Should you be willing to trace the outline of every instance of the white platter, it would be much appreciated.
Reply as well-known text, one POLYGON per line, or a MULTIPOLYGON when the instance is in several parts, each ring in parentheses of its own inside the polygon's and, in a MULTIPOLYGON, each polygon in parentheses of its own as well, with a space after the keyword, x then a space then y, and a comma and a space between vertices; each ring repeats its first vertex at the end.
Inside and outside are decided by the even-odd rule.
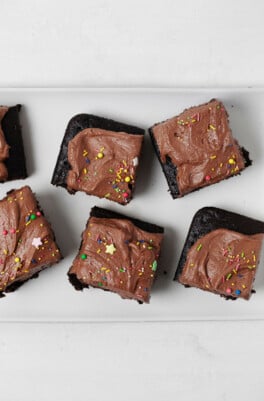
POLYGON ((226 301, 217 296, 194 289, 186 289, 172 280, 189 225, 195 212, 203 206, 216 206, 264 220, 264 89, 238 89, 0 89, 0 104, 12 105, 22 103, 21 119, 28 167, 30 175, 29 179, 0 184, 1 199, 8 190, 29 184, 36 193, 46 215, 52 224, 59 245, 65 257, 61 263, 41 273, 38 279, 29 281, 17 291, 0 300, 0 321, 137 321, 218 320, 264 319, 264 263, 259 267, 255 287, 257 292, 250 300, 226 301), (167 184, 154 153, 147 134, 134 200, 128 205, 123 207, 105 199, 101 200, 81 193, 71 196, 63 189, 52 187, 50 180, 66 125, 73 115, 84 112, 96 114, 147 128, 154 123, 177 114, 187 107, 208 101, 213 97, 220 98, 227 107, 234 136, 249 151, 254 164, 239 176, 193 193, 181 199, 172 200, 167 190, 167 184), (117 295, 95 289, 78 292, 69 284, 66 274, 77 251, 80 240, 90 209, 94 205, 105 207, 164 226, 166 233, 159 267, 160 275, 154 285, 150 305, 140 305, 134 301, 121 300, 117 295))

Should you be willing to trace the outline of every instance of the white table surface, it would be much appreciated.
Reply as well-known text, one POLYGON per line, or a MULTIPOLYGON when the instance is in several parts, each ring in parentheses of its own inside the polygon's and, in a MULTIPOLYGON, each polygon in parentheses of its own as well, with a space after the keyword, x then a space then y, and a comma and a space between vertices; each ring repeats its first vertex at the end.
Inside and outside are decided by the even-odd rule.
MULTIPOLYGON (((33 86, 129 86, 264 86, 263 24, 264 4, 261 0, 225 0, 219 1, 207 0, 185 1, 167 0, 111 0, 39 1, 1 0, 0 47, 0 87, 33 86)), ((221 400, 263 400, 264 321, 246 322, 203 322, 103 324, 0 324, 0 387, 1 401, 42 401, 47 400, 66 401, 76 399, 129 401, 152 400, 221 400)))

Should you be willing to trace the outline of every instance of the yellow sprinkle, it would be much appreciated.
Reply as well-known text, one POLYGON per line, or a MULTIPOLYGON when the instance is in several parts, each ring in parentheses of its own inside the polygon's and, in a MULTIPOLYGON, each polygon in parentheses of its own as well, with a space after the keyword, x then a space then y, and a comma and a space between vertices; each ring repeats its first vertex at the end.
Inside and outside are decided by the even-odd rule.
POLYGON ((231 165, 236 163, 234 159, 232 158, 231 157, 228 161, 229 165, 230 163, 231 165))
POLYGON ((142 276, 143 273, 141 272, 139 272, 139 276, 142 276))
POLYGON ((24 225, 29 226, 27 225, 31 224, 31 220, 30 220, 24 225))
POLYGON ((194 263, 191 263, 190 266, 193 267, 194 265, 194 263))
POLYGON ((223 165, 223 163, 220 163, 220 169, 223 165))
POLYGON ((214 125, 210 124, 209 127, 210 129, 215 130, 216 130, 216 127, 214 125))
POLYGON ((4 249, 3 252, 6 256, 8 254, 8 250, 6 249, 4 249))
POLYGON ((101 267, 101 270, 104 271, 106 270, 106 267, 101 267))
POLYGON ((85 174, 87 173, 87 169, 85 167, 83 170, 84 175, 85 174))
POLYGON ((107 273, 111 271, 112 270, 108 269, 105 271, 107 273))
POLYGON ((87 150, 84 150, 83 152, 83 156, 87 156, 88 153, 87 150))
POLYGON ((20 262, 20 258, 19 257, 15 257, 14 261, 17 263, 19 263, 20 262))
POLYGON ((244 289, 247 287, 243 284, 242 287, 244 289))
POLYGON ((98 159, 102 159, 104 156, 103 152, 98 152, 97 157, 98 159))
POLYGON ((211 171, 215 171, 215 168, 211 168, 211 171))
POLYGON ((209 157, 211 158, 209 159, 214 159, 218 156, 215 155, 213 155, 209 157))
POLYGON ((97 250, 98 255, 101 251, 100 247, 98 250, 97 248, 97 250))
POLYGON ((105 194, 105 198, 109 198, 111 194, 110 193, 106 193, 108 194, 105 194))
POLYGON ((128 176, 125 177, 125 182, 129 183, 131 180, 132 179, 128 176))

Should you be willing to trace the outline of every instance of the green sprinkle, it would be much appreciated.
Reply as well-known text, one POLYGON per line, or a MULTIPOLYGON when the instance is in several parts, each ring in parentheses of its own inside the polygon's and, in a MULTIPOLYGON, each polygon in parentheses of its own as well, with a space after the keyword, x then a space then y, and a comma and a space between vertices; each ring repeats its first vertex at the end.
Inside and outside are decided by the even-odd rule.
POLYGON ((80 256, 82 260, 83 260, 87 259, 87 255, 84 253, 82 254, 80 255, 82 256, 80 256))
POLYGON ((31 214, 30 217, 31 220, 35 220, 36 218, 36 214, 31 214))
POLYGON ((125 272, 125 269, 124 268, 120 268, 119 271, 121 272, 125 272))
POLYGON ((149 251, 150 250, 154 248, 152 246, 148 246, 149 251))
POLYGON ((198 251, 200 251, 202 247, 202 244, 199 244, 196 249, 198 251))
POLYGON ((157 269, 157 262, 155 259, 152 264, 152 271, 156 271, 157 269))
POLYGON ((229 273, 226 278, 226 280, 228 280, 233 276, 231 275, 233 274, 229 273))
POLYGON ((98 282, 98 286, 103 286, 103 283, 102 282, 98 282))
POLYGON ((244 251, 242 252, 241 253, 241 254, 242 259, 245 255, 244 251))

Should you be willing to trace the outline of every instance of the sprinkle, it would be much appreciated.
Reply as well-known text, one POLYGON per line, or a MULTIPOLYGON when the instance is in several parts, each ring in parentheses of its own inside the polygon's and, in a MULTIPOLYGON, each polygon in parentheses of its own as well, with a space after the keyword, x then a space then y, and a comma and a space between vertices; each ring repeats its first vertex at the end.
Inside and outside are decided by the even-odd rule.
POLYGON ((241 257, 244 258, 245 254, 244 252, 245 251, 241 252, 241 257))
POLYGON ((37 238, 33 238, 32 243, 32 245, 36 248, 37 248, 43 244, 40 237, 35 237, 37 238))
POLYGON ((106 245, 106 248, 105 253, 107 253, 113 255, 116 250, 115 246, 113 245, 115 244, 109 244, 111 245, 106 245))
POLYGON ((238 288, 236 291, 235 289, 235 294, 238 295, 242 294, 241 293, 241 292, 238 288))
POLYGON ((129 196, 130 195, 126 192, 124 192, 123 195, 124 198, 128 198, 129 196))
POLYGON ((226 280, 229 280, 232 276, 232 274, 230 273, 226 276, 226 280))
POLYGON ((202 247, 202 244, 199 244, 196 249, 198 251, 200 251, 202 247))
POLYGON ((98 286, 103 286, 103 283, 102 282, 98 282, 98 286))
POLYGON ((109 198, 111 194, 110 193, 106 193, 104 197, 107 198, 109 198))
POLYGON ((157 262, 155 259, 152 264, 152 271, 156 271, 157 269, 157 262))
POLYGON ((112 270, 108 269, 104 272, 108 273, 112 270))
POLYGON ((104 153, 102 152, 98 152, 97 157, 98 159, 102 159, 104 157, 104 153))
POLYGON ((20 262, 20 258, 19 257, 15 257, 14 260, 17 264, 18 263, 20 262))
POLYGON ((39 218, 41 216, 41 212, 39 211, 37 211, 36 214, 39 218))
POLYGON ((11 230, 10 228, 10 233, 14 234, 15 232, 16 234, 16 229, 12 228, 11 230))
POLYGON ((232 158, 231 157, 228 161, 229 165, 230 163, 231 165, 236 163, 234 159, 232 158))
POLYGON ((242 287, 244 289, 247 287, 243 284, 242 287))
POLYGON ((119 271, 120 272, 125 272, 125 269, 124 268, 120 268, 119 271))
POLYGON ((125 182, 129 183, 131 180, 132 179, 128 176, 125 177, 125 182))
POLYGON ((132 161, 133 166, 137 166, 138 164, 138 157, 135 157, 132 161))
POLYGON ((226 291, 226 293, 230 294, 232 291, 230 288, 227 288, 226 291))
POLYGON ((212 160, 216 158, 217 156, 216 155, 213 155, 209 157, 211 158, 209 159, 213 159, 212 160))
POLYGON ((8 254, 8 250, 6 249, 4 249, 3 252, 6 256, 8 254))
POLYGON ((36 214, 31 214, 30 217, 31 220, 35 220, 36 218, 36 214))
POLYGON ((209 129, 211 129, 215 131, 216 129, 216 127, 214 125, 210 124, 209 127, 209 129))
POLYGON ((7 230, 3 230, 2 234, 5 236, 9 233, 8 232, 7 230))
POLYGON ((205 178, 206 181, 210 181, 211 177, 210 175, 206 175, 205 178))
POLYGON ((82 254, 80 255, 82 256, 80 256, 82 260, 83 260, 87 259, 87 255, 84 253, 82 254))

